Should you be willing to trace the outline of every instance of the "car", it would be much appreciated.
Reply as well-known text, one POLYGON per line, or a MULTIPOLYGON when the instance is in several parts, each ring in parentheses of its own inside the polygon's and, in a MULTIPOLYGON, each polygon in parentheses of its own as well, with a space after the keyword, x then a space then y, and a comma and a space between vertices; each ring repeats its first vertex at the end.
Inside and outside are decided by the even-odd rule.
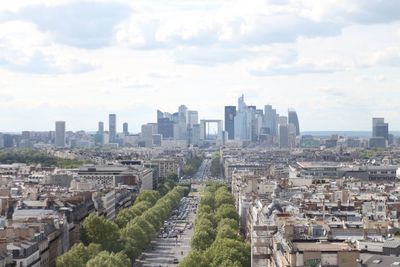
POLYGON ((180 261, 176 258, 174 258, 173 261, 174 264, 178 264, 179 262, 180 261))

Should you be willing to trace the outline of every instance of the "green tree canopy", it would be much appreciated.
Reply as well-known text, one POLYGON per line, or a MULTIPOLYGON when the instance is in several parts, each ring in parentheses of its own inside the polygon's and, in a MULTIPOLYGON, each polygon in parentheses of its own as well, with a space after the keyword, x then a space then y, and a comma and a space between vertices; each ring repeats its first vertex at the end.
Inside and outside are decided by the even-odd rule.
POLYGON ((229 225, 222 225, 224 226, 218 227, 218 230, 216 238, 217 239, 227 238, 232 239, 237 239, 238 237, 238 232, 229 225))
POLYGON ((111 253, 104 251, 103 251, 93 258, 87 262, 86 267, 117 267, 115 266, 122 267, 130 267, 131 263, 129 259, 125 254, 121 253, 111 253))
POLYGON ((228 204, 222 204, 217 210, 215 215, 218 222, 225 218, 233 219, 237 221, 239 221, 239 216, 234 205, 228 204))
POLYGON ((225 239, 217 239, 212 245, 206 252, 206 257, 211 261, 211 266, 215 267, 224 266, 227 262, 231 262, 237 266, 250 266, 251 256, 250 246, 242 242, 237 240, 229 239, 223 238, 225 239))
POLYGON ((138 196, 136 200, 138 203, 143 201, 147 201, 148 202, 153 206, 161 196, 160 197, 160 193, 154 190, 143 190, 138 196))
POLYGON ((200 202, 200 206, 206 205, 211 207, 212 208, 216 207, 215 206, 215 201, 214 197, 211 193, 207 192, 201 197, 200 202))
POLYGON ((115 223, 108 221, 103 217, 98 216, 91 213, 85 220, 83 224, 83 228, 82 229, 84 238, 87 243, 96 243, 101 245, 103 249, 110 251, 117 251, 121 248, 118 247, 119 241, 118 243, 119 237, 119 231, 118 227, 115 223))
POLYGON ((85 266, 87 262, 101 251, 101 246, 97 244, 91 244, 87 247, 83 244, 82 243, 78 243, 73 246, 68 252, 58 257, 56 261, 56 266, 59 267, 68 267, 72 266, 77 267, 85 267, 85 266))
POLYGON ((235 219, 225 218, 219 221, 217 231, 219 232, 221 228, 227 225, 235 231, 238 232, 239 230, 238 220, 237 222, 235 219))
POLYGON ((226 189, 226 187, 221 187, 216 191, 215 196, 215 203, 217 208, 223 204, 230 204, 234 205, 234 199, 232 195, 226 189))
POLYGON ((178 266, 179 267, 195 267, 193 266, 200 267, 210 267, 210 265, 202 252, 196 250, 192 250, 188 255, 178 266))
POLYGON ((202 230, 196 230, 192 238, 191 243, 192 248, 195 249, 204 251, 205 250, 213 243, 215 237, 210 231, 202 230))

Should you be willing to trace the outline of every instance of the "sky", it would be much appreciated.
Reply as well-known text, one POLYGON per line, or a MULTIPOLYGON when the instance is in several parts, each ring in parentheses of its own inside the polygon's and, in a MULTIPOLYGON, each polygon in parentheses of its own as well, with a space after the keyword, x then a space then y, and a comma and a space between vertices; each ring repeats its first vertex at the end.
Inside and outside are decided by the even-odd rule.
POLYGON ((175 0, 84 1, 15 0, 0 2, 0 132, 12 132, 24 130, 49 130, 54 128, 54 120, 67 121, 67 130, 96 130, 98 121, 104 121, 108 128, 108 113, 117 113, 118 130, 122 131, 122 122, 129 122, 131 132, 138 132, 142 124, 156 121, 156 110, 174 112, 184 103, 190 110, 198 110, 200 119, 223 119, 224 105, 237 105, 237 99, 243 92, 247 104, 256 105, 260 108, 267 104, 273 105, 280 114, 287 114, 288 107, 296 109, 302 130, 371 130, 371 117, 385 117, 392 130, 400 130, 400 1, 392 0, 175 0))

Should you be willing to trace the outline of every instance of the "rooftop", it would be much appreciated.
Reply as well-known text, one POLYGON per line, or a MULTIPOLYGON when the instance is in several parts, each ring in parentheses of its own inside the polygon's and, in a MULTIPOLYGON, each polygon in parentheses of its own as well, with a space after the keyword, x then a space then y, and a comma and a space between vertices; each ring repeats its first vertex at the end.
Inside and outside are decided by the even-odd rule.
POLYGON ((293 242, 293 246, 295 250, 296 249, 300 251, 311 252, 318 252, 322 251, 327 252, 346 251, 350 251, 357 250, 350 245, 350 244, 343 242, 293 242))

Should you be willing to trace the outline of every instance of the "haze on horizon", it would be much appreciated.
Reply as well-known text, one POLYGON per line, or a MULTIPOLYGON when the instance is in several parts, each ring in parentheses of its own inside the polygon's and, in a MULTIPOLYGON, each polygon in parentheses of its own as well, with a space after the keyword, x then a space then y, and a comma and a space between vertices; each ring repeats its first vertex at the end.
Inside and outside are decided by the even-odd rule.
POLYGON ((181 103, 198 112, 200 119, 223 119, 224 105, 237 105, 237 98, 244 93, 247 104, 256 105, 260 108, 270 103, 282 114, 286 114, 289 107, 297 110, 302 130, 371 130, 371 117, 384 117, 392 130, 400 130, 399 98, 400 32, 400 1, 380 0, 329 1, 309 0, 239 0, 233 1, 223 0, 71 1, 27 0, 0 2, 0 132, 14 132, 24 130, 53 130, 55 120, 66 120, 68 130, 96 130, 98 120, 107 123, 109 113, 116 113, 118 117, 118 130, 122 129, 122 122, 129 122, 131 132, 138 132, 142 123, 155 122, 157 109, 174 113, 181 103))

